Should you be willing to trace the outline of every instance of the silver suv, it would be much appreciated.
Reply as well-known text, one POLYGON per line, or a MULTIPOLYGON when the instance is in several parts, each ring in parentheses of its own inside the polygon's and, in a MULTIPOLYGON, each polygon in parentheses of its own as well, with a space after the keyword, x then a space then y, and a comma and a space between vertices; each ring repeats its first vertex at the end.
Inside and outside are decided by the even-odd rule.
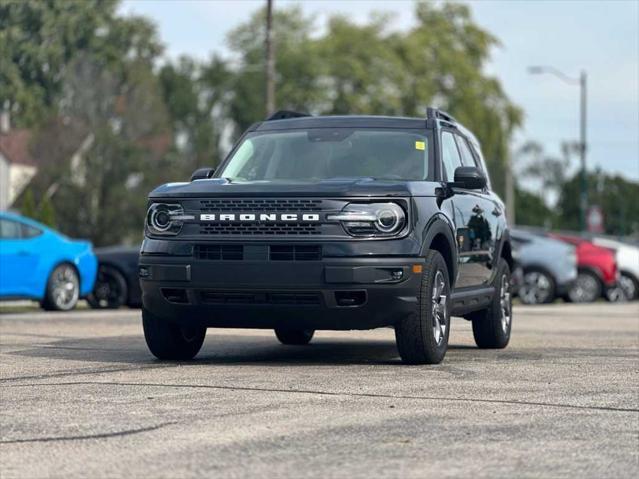
POLYGON ((521 301, 526 304, 540 304, 551 303, 558 297, 563 297, 570 289, 577 276, 577 264, 575 247, 556 240, 536 235, 528 231, 513 228, 511 232, 511 241, 517 257, 519 265, 523 271, 521 282, 519 286, 518 295, 521 301))

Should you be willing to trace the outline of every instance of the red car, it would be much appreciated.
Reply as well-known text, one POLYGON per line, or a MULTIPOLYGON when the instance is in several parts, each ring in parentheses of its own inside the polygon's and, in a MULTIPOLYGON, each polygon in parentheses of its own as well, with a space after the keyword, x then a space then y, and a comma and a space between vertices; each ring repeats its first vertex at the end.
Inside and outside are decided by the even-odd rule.
POLYGON ((568 292, 566 299, 572 302, 592 302, 617 286, 618 270, 614 251, 598 246, 587 240, 576 236, 554 233, 550 233, 548 236, 576 246, 578 275, 574 285, 568 292))

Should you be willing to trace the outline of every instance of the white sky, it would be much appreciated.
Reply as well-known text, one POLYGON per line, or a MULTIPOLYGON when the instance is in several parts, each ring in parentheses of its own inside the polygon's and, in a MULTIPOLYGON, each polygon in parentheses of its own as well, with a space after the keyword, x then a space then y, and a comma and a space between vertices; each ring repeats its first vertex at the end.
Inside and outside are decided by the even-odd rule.
MULTIPOLYGON (((529 138, 540 141, 549 153, 558 153, 561 141, 578 139, 579 89, 548 75, 530 76, 525 69, 530 65, 551 65, 576 78, 582 68, 588 72, 588 119, 589 169, 595 166, 639 180, 639 0, 613 1, 476 0, 469 2, 477 22, 500 39, 502 47, 495 50, 488 71, 500 78, 506 92, 526 113, 524 129, 517 135, 517 144, 529 138)), ((248 19, 252 12, 264 4, 262 0, 125 0, 119 9, 123 13, 141 14, 151 18, 157 25, 169 58, 185 53, 205 60, 214 52, 228 54, 225 37, 229 30, 248 19)), ((327 17, 335 13, 347 14, 356 21, 365 21, 372 11, 392 11, 396 16, 393 28, 402 29, 410 27, 413 21, 414 2, 403 0, 307 0, 303 1, 275 0, 275 9, 299 3, 306 13, 316 18, 319 31, 323 28, 327 17)))

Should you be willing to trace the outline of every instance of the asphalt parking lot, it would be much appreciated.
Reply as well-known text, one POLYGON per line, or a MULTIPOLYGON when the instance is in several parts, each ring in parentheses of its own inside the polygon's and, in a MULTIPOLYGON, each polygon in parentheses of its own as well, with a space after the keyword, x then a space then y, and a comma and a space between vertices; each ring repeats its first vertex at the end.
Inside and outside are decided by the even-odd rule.
POLYGON ((198 360, 182 364, 157 362, 148 354, 143 340, 138 311, 7 314, 0 316, 1 366, 0 476, 4 479, 15 477, 403 477, 636 477, 639 472, 639 304, 581 306, 517 307, 511 345, 505 350, 476 350, 469 324, 458 318, 452 323, 451 348, 442 366, 405 366, 400 364, 391 330, 346 333, 320 332, 309 347, 280 346, 270 331, 210 330, 198 360))

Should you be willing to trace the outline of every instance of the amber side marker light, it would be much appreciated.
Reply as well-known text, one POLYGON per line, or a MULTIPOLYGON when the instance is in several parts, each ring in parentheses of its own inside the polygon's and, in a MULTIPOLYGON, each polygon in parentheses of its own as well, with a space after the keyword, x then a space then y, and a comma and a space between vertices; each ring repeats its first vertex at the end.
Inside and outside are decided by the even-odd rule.
POLYGON ((412 267, 413 274, 414 273, 422 273, 422 265, 420 264, 414 264, 412 267))

